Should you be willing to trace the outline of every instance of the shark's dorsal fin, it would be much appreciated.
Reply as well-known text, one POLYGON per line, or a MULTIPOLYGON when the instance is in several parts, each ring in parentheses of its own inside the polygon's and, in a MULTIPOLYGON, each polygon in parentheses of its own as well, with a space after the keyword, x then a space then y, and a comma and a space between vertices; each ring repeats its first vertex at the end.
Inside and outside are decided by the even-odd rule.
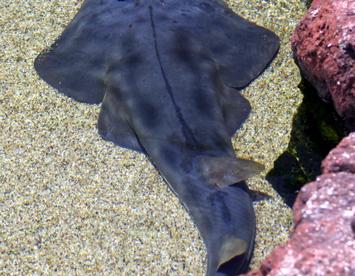
POLYGON ((264 166, 256 162, 249 160, 244 159, 240 159, 233 157, 216 157, 204 156, 198 158, 198 168, 203 176, 208 180, 208 182, 221 188, 230 185, 243 181, 253 176, 258 174, 264 170, 264 166))

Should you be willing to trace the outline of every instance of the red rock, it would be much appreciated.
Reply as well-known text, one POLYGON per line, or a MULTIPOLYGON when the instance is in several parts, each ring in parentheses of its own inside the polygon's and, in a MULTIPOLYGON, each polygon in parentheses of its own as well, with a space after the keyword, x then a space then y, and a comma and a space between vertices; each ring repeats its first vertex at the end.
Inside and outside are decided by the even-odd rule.
POLYGON ((322 163, 322 169, 323 173, 347 172, 355 174, 355 131, 347 137, 343 139, 337 147, 330 152, 326 158, 322 163))
POLYGON ((294 57, 304 76, 317 90, 319 95, 326 101, 332 101, 338 114, 344 119, 345 123, 350 130, 355 130, 355 0, 314 0, 306 15, 298 25, 292 36, 292 46, 294 57))
MULTIPOLYGON (((259 269, 248 273, 248 275, 344 275, 355 276, 355 131, 341 141, 339 145, 329 153, 322 163, 323 174, 314 181, 304 186, 299 193, 293 208, 294 228, 288 242, 276 248, 262 263, 259 269)), ((308 12, 296 29, 292 38, 292 45, 295 59, 306 79, 310 81, 324 100, 332 101, 338 113, 345 121, 349 129, 355 130, 355 0, 314 0, 308 12)))
POLYGON ((281 275, 350 275, 355 275, 355 149, 355 132, 342 140, 338 146, 329 153, 322 165, 324 174, 302 188, 297 198, 293 208, 294 229, 288 242, 284 245, 277 247, 262 263, 259 269, 251 272, 247 275, 281 275))
POLYGON ((355 233, 352 229, 355 217, 355 174, 341 172, 336 174, 327 174, 320 177, 315 181, 302 188, 294 206, 294 221, 295 227, 290 239, 286 245, 277 247, 263 262, 259 270, 251 272, 247 275, 283 275, 287 276, 294 275, 355 275, 355 233))

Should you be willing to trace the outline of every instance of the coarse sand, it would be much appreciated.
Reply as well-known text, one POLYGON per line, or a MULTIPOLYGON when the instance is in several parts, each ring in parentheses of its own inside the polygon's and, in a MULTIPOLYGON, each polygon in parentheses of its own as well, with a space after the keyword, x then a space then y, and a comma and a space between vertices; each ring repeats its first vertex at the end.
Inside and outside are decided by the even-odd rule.
MULTIPOLYGON (((0 275, 75 275, 106 274, 123 275, 204 275, 206 262, 204 246, 195 227, 186 212, 150 163, 143 155, 116 146, 101 139, 96 128, 99 107, 78 103, 58 93, 39 78, 33 67, 33 62, 38 53, 51 44, 75 14, 83 1, 79 0, 46 1, 40 0, 1 0, 0 5, 0 175, 0 275)), ((286 149, 289 142, 293 116, 302 100, 302 95, 297 86, 300 81, 299 71, 293 61, 289 42, 290 34, 305 11, 305 7, 301 0, 228 0, 228 4, 240 15, 277 33, 281 39, 281 48, 277 57, 263 75, 242 92, 251 102, 253 110, 248 120, 232 140, 239 157, 252 159, 265 165, 267 169, 259 176, 251 178, 248 182, 251 188, 271 195, 270 199, 256 202, 257 222, 257 238, 254 258, 252 263, 254 267, 278 244, 286 240, 292 223, 290 210, 265 179, 265 175, 272 169, 273 163, 286 149)))

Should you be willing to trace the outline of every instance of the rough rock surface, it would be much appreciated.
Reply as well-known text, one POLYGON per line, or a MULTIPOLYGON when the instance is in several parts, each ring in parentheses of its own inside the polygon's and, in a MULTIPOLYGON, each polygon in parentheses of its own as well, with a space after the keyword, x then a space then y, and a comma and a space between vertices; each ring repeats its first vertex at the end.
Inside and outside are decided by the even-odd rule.
POLYGON ((330 152, 322 164, 323 174, 315 180, 302 188, 296 200, 294 207, 294 229, 289 241, 284 245, 278 247, 263 261, 259 270, 251 272, 247 275, 351 275, 355 275, 355 132, 342 140, 340 144, 330 152))
POLYGON ((336 148, 331 151, 322 163, 322 169, 323 173, 327 174, 328 173, 347 172, 355 174, 355 131, 349 135, 349 136, 345 138, 340 142, 336 148))
POLYGON ((306 15, 298 25, 292 36, 292 47, 295 59, 301 70, 304 76, 317 90, 319 95, 326 101, 332 101, 338 114, 343 118, 347 127, 351 130, 355 130, 355 0, 314 0, 306 15))

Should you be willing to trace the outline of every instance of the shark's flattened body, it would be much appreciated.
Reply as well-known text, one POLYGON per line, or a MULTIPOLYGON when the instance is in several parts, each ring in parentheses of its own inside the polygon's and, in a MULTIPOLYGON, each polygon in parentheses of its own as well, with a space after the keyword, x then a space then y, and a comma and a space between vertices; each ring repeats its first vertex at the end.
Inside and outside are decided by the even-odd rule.
POLYGON ((65 95, 86 103, 102 103, 98 126, 100 136, 121 146, 145 153, 162 175, 188 211, 200 232, 208 252, 208 275, 238 273, 247 268, 252 252, 255 234, 255 217, 247 186, 243 181, 261 170, 261 166, 251 161, 236 159, 230 139, 249 114, 250 106, 235 88, 242 88, 258 76, 276 54, 279 45, 278 38, 271 32, 244 20, 225 7, 222 1, 214 0, 125 0, 86 0, 74 19, 50 49, 40 54, 35 63, 35 68, 42 78, 65 95))

